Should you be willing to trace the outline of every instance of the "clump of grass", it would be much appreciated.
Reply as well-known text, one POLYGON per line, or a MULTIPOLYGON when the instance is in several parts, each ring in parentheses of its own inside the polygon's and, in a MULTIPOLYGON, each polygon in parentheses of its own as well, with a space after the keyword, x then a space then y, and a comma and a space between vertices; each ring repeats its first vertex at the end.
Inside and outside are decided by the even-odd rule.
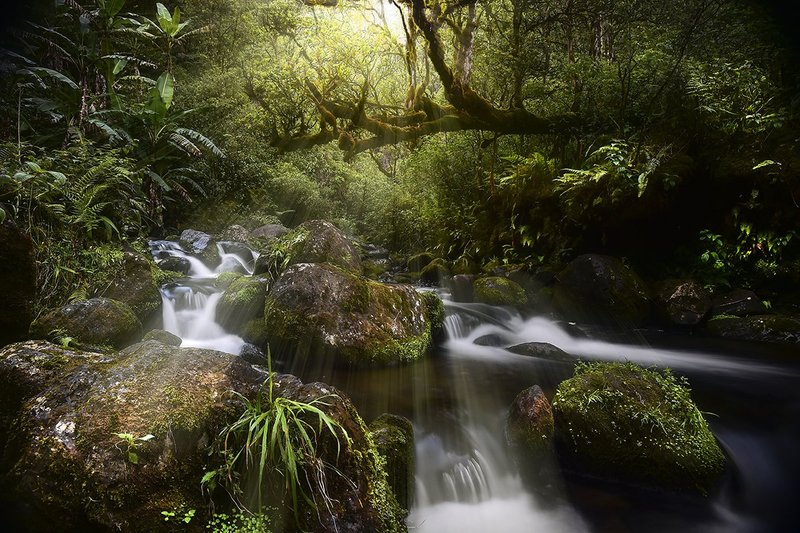
POLYGON ((269 376, 263 387, 252 400, 238 393, 232 392, 242 402, 243 411, 237 420, 223 429, 218 440, 224 463, 221 467, 206 474, 201 482, 211 491, 221 483, 231 496, 239 509, 245 509, 256 514, 261 513, 265 507, 264 488, 272 486, 290 494, 295 518, 299 521, 298 511, 301 498, 312 507, 316 507, 314 500, 307 493, 301 480, 301 475, 318 489, 328 508, 330 504, 325 487, 326 470, 342 475, 334 466, 326 463, 319 457, 318 444, 326 432, 333 436, 337 447, 337 460, 341 449, 341 440, 351 441, 345 429, 322 409, 330 405, 326 400, 338 397, 332 394, 304 402, 275 395, 274 376, 271 370, 271 359, 268 352, 269 376), (243 481, 253 481, 256 487, 255 507, 251 508, 241 502, 243 481), (283 478, 283 483, 275 483, 274 473, 283 478))

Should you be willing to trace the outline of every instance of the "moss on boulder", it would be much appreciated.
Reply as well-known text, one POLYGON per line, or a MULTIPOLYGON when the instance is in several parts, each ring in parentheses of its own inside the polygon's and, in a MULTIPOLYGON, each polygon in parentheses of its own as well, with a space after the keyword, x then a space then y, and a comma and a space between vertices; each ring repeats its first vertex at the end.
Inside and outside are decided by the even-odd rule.
POLYGON ((390 414, 383 414, 370 423, 369 430, 378 452, 385 460, 388 483, 396 496, 398 504, 408 510, 413 500, 415 459, 414 433, 411 421, 404 417, 390 414))
POLYGON ((285 235, 274 240, 270 245, 269 250, 265 251, 256 261, 254 274, 268 273, 276 277, 288 266, 303 263, 325 263, 333 265, 354 273, 361 273, 361 259, 357 249, 351 240, 340 230, 329 222, 321 220, 311 220, 304 223, 285 235))
POLYGON ((258 276, 240 276, 230 284, 221 297, 217 307, 216 314, 217 322, 230 331, 240 332, 249 321, 258 318, 263 315, 264 305, 266 294, 269 288, 269 283, 266 278, 258 276))
POLYGON ((141 332, 142 324, 127 304, 108 298, 93 298, 93 299, 74 302, 49 312, 32 323, 30 333, 32 338, 47 339, 54 335, 59 336, 65 335, 75 338, 80 342, 92 345, 109 345, 115 347, 122 347, 134 340, 141 332))
POLYGON ((713 335, 736 340, 753 341, 783 344, 795 344, 800 343, 800 318, 782 315, 760 315, 742 317, 729 315, 718 315, 709 320, 706 325, 707 331, 713 335))
POLYGON ((498 305, 521 306, 527 304, 527 297, 523 288, 515 282, 503 277, 493 276, 477 279, 474 283, 473 291, 475 301, 492 305, 498 305))
POLYGON ((170 346, 181 346, 182 340, 180 337, 162 329, 155 329, 148 332, 144 335, 142 340, 145 341, 153 340, 170 346))
POLYGON ((412 361, 422 356, 431 344, 432 328, 424 298, 412 286, 383 284, 365 279, 328 264, 299 264, 290 266, 274 284, 266 299, 265 320, 270 337, 296 344, 300 354, 329 353, 341 362, 358 365, 376 364, 381 365, 412 361))
POLYGON ((574 376, 559 385, 552 403, 555 422, 555 439, 560 460, 567 469, 581 474, 680 491, 691 491, 707 494, 713 489, 725 467, 726 459, 702 414, 691 399, 687 383, 674 377, 668 370, 663 373, 645 369, 631 363, 589 363, 577 365, 574 376))
POLYGON ((143 324, 159 310, 162 302, 161 297, 154 273, 156 266, 150 259, 138 253, 124 252, 120 269, 114 275, 111 284, 101 292, 101 296, 122 302, 128 305, 143 324))
MULTIPOLYGON (((209 455, 211 443, 225 425, 235 420, 243 406, 231 390, 252 399, 263 385, 267 375, 236 356, 210 350, 172 347, 150 340, 113 354, 82 353, 63 349, 49 343, 31 342, 12 345, 0 352, 0 392, 3 428, 14 427, 13 440, 9 431, 0 432, 0 446, 7 452, 0 459, 0 476, 7 513, 26 509, 26 529, 47 531, 57 519, 61 530, 161 531, 165 527, 162 511, 183 508, 202 510, 206 505, 199 485, 203 475, 217 457, 209 455), (118 434, 131 435, 130 442, 118 434)), ((316 445, 320 460, 336 466, 343 476, 327 473, 328 494, 336 495, 331 507, 317 510, 305 505, 299 510, 303 531, 333 531, 335 523, 343 531, 404 531, 402 513, 388 485, 382 459, 364 423, 347 397, 328 385, 317 383, 305 385, 293 376, 276 376, 274 393, 298 401, 325 400, 316 404, 344 428, 349 438, 336 439, 325 433, 316 445)), ((315 500, 323 501, 318 489, 306 488, 315 500)), ((288 530, 292 523, 286 522, 280 530, 288 530)))

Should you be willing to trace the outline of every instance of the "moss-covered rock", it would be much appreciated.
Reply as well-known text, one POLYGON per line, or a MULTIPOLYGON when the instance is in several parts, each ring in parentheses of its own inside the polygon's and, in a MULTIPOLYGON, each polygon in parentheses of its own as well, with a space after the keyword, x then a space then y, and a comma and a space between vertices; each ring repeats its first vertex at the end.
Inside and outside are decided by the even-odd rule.
POLYGON ((351 240, 340 230, 330 222, 319 220, 313 220, 305 222, 287 234, 273 241, 268 249, 256 260, 254 274, 269 274, 276 277, 288 266, 303 263, 327 263, 357 274, 361 274, 361 259, 357 249, 351 240))
POLYGON ((535 385, 520 392, 512 403, 506 419, 505 436, 508 445, 532 459, 536 460, 550 454, 553 446, 554 420, 551 406, 539 385, 535 385))
POLYGON ((800 344, 800 318, 782 315, 768 315, 739 317, 731 315, 718 315, 709 320, 706 325, 707 331, 713 335, 731 339, 786 344, 800 344))
POLYGON ((654 293, 654 307, 660 319, 668 323, 678 325, 695 325, 701 322, 711 308, 711 301, 710 294, 698 282, 691 280, 665 280, 656 284, 654 293))
POLYGON ((411 421, 404 417, 390 414, 383 414, 370 423, 369 428, 373 440, 380 455, 385 459, 388 482, 394 493, 398 502, 403 508, 408 509, 413 501, 415 459, 414 433, 411 421))
POLYGON ((0 224, 0 296, 2 300, 0 307, 0 346, 26 338, 29 326, 33 318, 33 303, 36 293, 36 265, 32 240, 16 227, 10 217, 1 217, 5 219, 0 224))
POLYGON ((266 294, 269 288, 269 283, 266 278, 258 276, 242 276, 233 281, 228 287, 221 297, 216 310, 216 321, 229 331, 240 332, 249 321, 258 318, 263 315, 264 305, 266 294))
POLYGON ((162 300, 153 272, 155 268, 154 263, 146 257, 137 253, 125 252, 123 256, 121 267, 115 274, 110 285, 101 292, 101 296, 125 303, 130 307, 142 323, 146 322, 160 310, 162 300))
POLYGON ((115 347, 122 347, 134 340, 141 332, 142 327, 141 323, 130 307, 121 302, 106 298, 95 298, 88 300, 74 302, 51 311, 33 322, 30 329, 31 338, 46 339, 55 336, 70 336, 82 343, 93 345, 107 345, 115 347))
POLYGON ((420 270, 420 281, 428 285, 438 286, 443 282, 448 280, 451 276, 450 270, 447 264, 443 259, 437 258, 432 261, 420 270))
POLYGON ((476 302, 484 303, 492 305, 498 305, 521 306, 527 304, 527 297, 523 288, 516 283, 504 277, 491 276, 477 279, 474 284, 474 298, 476 302))
POLYGON ((224 272, 219 274, 217 278, 214 281, 214 287, 223 291, 229 288, 232 283, 243 276, 243 274, 239 272, 224 272))
POLYGON ((648 294, 641 279, 618 259, 606 256, 587 254, 578 257, 570 263, 558 274, 558 281, 554 289, 555 304, 567 319, 575 321, 628 327, 642 325, 649 316, 650 306, 648 294))
POLYGON ((435 259, 434 255, 428 252, 423 252, 414 255, 408 258, 406 262, 406 266, 409 272, 420 272, 423 268, 429 264, 435 259))
POLYGON ((577 365, 574 376, 559 385, 552 403, 555 422, 555 437, 559 458, 566 469, 582 474, 680 491, 691 491, 707 494, 714 488, 725 466, 726 459, 702 414, 692 400, 686 382, 675 378, 671 373, 644 369, 631 363, 591 363, 577 365))
POLYGON ((154 329, 147 332, 143 337, 142 342, 152 340, 170 346, 181 346, 182 340, 180 337, 162 329, 154 329))
MULTIPOLYGON (((6 428, 13 424, 14 433, 0 432, 4 451, 0 472, 6 516, 25 512, 25 527, 31 530, 48 530, 56 520, 62 530, 89 530, 158 531, 164 528, 162 511, 181 508, 201 510, 206 506, 199 484, 206 469, 215 467, 218 456, 209 456, 210 445, 224 426, 237 418, 243 404, 230 390, 252 399, 264 385, 266 375, 241 358, 210 350, 171 347, 151 340, 130 347, 122 352, 102 355, 64 350, 51 344, 34 342, 12 345, 0 352, 0 404, 6 428)), ((345 395, 322 383, 305 385, 293 376, 276 376, 273 393, 298 401, 322 400, 315 403, 346 430, 348 439, 325 434, 315 443, 320 460, 335 465, 342 476, 327 472, 327 493, 333 495, 330 508, 313 509, 304 503, 300 510, 301 528, 307 531, 332 531, 335 523, 341 531, 404 531, 401 511, 387 483, 383 462, 363 421, 345 395)), ((316 501, 323 501, 319 488, 305 487, 316 501)), ((291 512, 283 512, 290 517, 278 530, 288 530, 294 519, 291 512)))
POLYGON ((418 292, 425 306, 425 313, 430 325, 431 333, 433 341, 437 342, 444 336, 444 319, 445 317, 444 302, 434 290, 424 291, 418 292))
POLYGON ((267 297, 265 307, 265 320, 270 337, 294 343, 300 355, 309 355, 323 353, 330 354, 341 362, 358 365, 378 364, 382 365, 412 361, 422 356, 431 344, 432 329, 427 307, 421 295, 412 287, 404 285, 387 285, 365 279, 330 265, 305 263, 290 266, 274 284, 267 297))

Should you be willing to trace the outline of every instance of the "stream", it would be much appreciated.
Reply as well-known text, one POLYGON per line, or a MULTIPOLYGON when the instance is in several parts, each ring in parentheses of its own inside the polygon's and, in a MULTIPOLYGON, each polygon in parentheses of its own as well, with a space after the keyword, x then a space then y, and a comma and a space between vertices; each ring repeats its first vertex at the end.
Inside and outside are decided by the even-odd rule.
MULTIPOLYGON (((407 519, 409 531, 470 533, 485 532, 642 532, 765 532, 794 530, 795 505, 800 491, 800 454, 795 453, 800 437, 800 372, 796 363, 797 348, 726 341, 647 330, 617 333, 555 322, 543 317, 524 318, 512 310, 480 304, 454 304, 445 292, 447 338, 436 354, 400 368, 345 369, 326 361, 298 364, 291 353, 272 353, 274 370, 296 374, 304 381, 324 381, 348 394, 366 421, 386 412, 407 416, 414 424, 416 449, 415 502, 407 519), (729 467, 718 491, 706 498, 618 486, 601 480, 567 479, 556 469, 536 479, 521 476, 504 442, 504 424, 508 407, 519 391, 538 383, 550 399, 559 382, 573 375, 573 363, 513 354, 504 348, 526 342, 547 342, 582 360, 628 360, 647 366, 668 367, 689 379, 693 396, 729 457, 729 467), (480 338, 493 338, 495 346, 481 345, 480 338)), ((154 257, 184 257, 192 263, 187 279, 162 287, 163 328, 183 338, 182 346, 203 347, 238 354, 245 342, 229 333, 215 322, 215 308, 222 294, 213 281, 225 271, 252 272, 252 259, 226 252, 225 242, 217 245, 222 262, 214 271, 170 241, 151 241, 154 257)))

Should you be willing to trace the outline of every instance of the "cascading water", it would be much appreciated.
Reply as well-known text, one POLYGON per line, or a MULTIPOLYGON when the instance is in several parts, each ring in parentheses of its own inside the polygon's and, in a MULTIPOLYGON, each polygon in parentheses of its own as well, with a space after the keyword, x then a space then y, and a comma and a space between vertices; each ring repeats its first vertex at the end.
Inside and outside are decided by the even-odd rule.
MULTIPOLYGON (((670 532, 752 532, 793 530, 795 497, 800 491, 800 462, 794 449, 800 437, 800 376, 790 350, 699 338, 659 336, 637 331, 629 342, 599 340, 605 332, 591 331, 539 317, 525 319, 509 309, 478 304, 446 304, 446 341, 438 353, 406 366, 390 368, 346 369, 325 364, 292 366, 292 354, 272 354, 276 367, 293 370, 303 381, 327 381, 349 395, 366 420, 388 411, 409 417, 414 424, 416 449, 415 496, 407 522, 411 530, 436 533, 627 531, 670 532), (574 360, 629 360, 648 366, 669 367, 690 379, 695 399, 703 410, 715 413, 706 416, 730 459, 729 476, 719 493, 706 500, 583 486, 577 481, 563 479, 556 468, 532 478, 522 474, 505 444, 504 425, 509 406, 518 392, 538 383, 550 398, 557 384, 572 375, 574 360), (517 355, 506 348, 528 342, 548 343, 566 352, 566 359, 517 355)), ((175 243, 155 240, 151 245, 155 258, 176 257, 188 260, 188 278, 162 287, 164 328, 182 337, 182 345, 210 348, 238 354, 244 340, 227 332, 213 319, 222 292, 213 283, 221 271, 252 272, 253 262, 241 251, 218 244, 219 265, 213 269, 175 243)))
MULTIPOLYGON (((537 531, 572 531, 616 529, 635 531, 781 531, 791 522, 789 494, 797 494, 800 484, 789 472, 796 471, 798 462, 789 443, 800 434, 794 421, 800 408, 800 371, 786 364, 780 351, 756 345, 746 347, 761 350, 759 357, 730 354, 732 346, 718 342, 711 354, 696 340, 689 341, 689 350, 606 342, 570 334, 579 332, 574 325, 563 326, 539 316, 526 320, 510 310, 477 304, 451 304, 447 306, 446 328, 448 337, 439 363, 451 388, 447 394, 437 393, 416 402, 412 414, 417 434, 416 502, 408 521, 415 530, 435 532, 537 531), (518 355, 505 349, 526 342, 549 343, 581 360, 630 360, 646 366, 668 367, 690 378, 702 408, 713 409, 716 415, 708 415, 715 433, 731 459, 731 477, 712 500, 686 500, 666 496, 597 495, 590 490, 582 492, 554 471, 523 482, 504 442, 504 423, 508 407, 517 392, 538 383, 551 395, 556 385, 572 373, 572 364, 563 360, 518 355), (783 413, 793 422, 774 434, 759 425, 773 426, 783 413), (756 420, 752 419, 753 398, 770 400, 758 406, 756 420), (575 494, 595 494, 594 498, 576 499, 575 494), (439 410, 429 403, 441 403, 439 410)), ((673 339, 656 339, 651 342, 675 343, 673 339)))
POLYGON ((226 332, 216 321, 216 309, 223 292, 215 286, 215 280, 221 273, 237 271, 251 275, 257 254, 237 243, 223 242, 217 243, 217 250, 220 261, 218 266, 212 270, 200 259, 190 254, 177 243, 170 241, 150 241, 151 252, 156 259, 171 257, 179 258, 188 262, 189 268, 186 279, 179 283, 168 283, 161 288, 163 329, 182 338, 181 346, 213 349, 238 355, 245 343, 241 337, 226 332), (239 253, 229 252, 227 248, 236 246, 239 253))

